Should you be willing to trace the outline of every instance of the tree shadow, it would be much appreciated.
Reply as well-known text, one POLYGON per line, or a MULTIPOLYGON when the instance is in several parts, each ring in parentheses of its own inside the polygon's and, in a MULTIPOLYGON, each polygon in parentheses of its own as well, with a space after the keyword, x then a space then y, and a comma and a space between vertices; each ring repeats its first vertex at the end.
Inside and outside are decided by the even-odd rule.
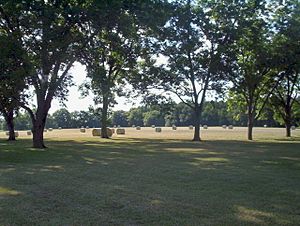
MULTIPOLYGON (((69 211, 78 213, 77 224, 81 224, 93 215, 95 224, 102 217, 104 225, 114 215, 114 224, 177 224, 201 224, 205 225, 236 224, 292 224, 300 220, 298 214, 300 194, 298 189, 300 186, 299 143, 257 142, 220 140, 216 141, 206 141, 197 143, 185 140, 153 139, 140 138, 136 139, 121 138, 112 140, 86 140, 82 141, 70 140, 59 141, 47 140, 48 148, 45 152, 30 148, 30 141, 19 141, 13 144, 2 145, 0 151, 0 185, 26 195, 25 200, 27 204, 18 202, 24 195, 12 196, 5 196, 2 200, 5 208, 9 208, 14 204, 21 213, 26 213, 33 218, 39 213, 33 206, 37 206, 47 213, 51 213, 54 219, 59 219, 63 213, 66 218, 70 217, 69 211), (78 204, 81 210, 85 210, 85 215, 79 214, 78 204), (102 211, 102 215, 95 214, 93 209, 102 211), (58 210, 52 212, 52 208, 58 210)), ((49 214, 44 214, 45 222, 49 219, 49 214)), ((64 224, 73 224, 67 219, 64 224)))

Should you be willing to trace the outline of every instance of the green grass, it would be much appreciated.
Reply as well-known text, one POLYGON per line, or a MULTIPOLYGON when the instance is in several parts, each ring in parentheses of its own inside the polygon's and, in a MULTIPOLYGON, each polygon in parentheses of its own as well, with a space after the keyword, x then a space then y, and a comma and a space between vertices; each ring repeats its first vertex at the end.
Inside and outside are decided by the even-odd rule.
POLYGON ((300 219, 300 139, 247 142, 248 141, 206 141, 202 143, 174 140, 128 139, 117 139, 106 141, 89 138, 79 140, 48 140, 47 144, 50 148, 45 151, 40 151, 29 148, 31 144, 30 140, 21 140, 11 143, 0 139, 0 225, 299 225, 300 219))

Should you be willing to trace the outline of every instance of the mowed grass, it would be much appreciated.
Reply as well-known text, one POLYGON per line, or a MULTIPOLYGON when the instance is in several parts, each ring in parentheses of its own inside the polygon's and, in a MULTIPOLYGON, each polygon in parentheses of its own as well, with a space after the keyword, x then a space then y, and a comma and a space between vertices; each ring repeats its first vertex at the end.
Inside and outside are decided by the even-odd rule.
POLYGON ((125 136, 116 136, 108 141, 90 136, 91 129, 85 135, 76 130, 51 131, 46 134, 46 143, 49 148, 44 151, 31 149, 31 140, 21 134, 20 140, 10 143, 0 139, 0 225, 299 225, 300 219, 300 130, 294 131, 294 137, 289 139, 284 138, 284 129, 256 129, 256 141, 250 142, 245 140, 245 128, 236 128, 232 131, 215 128, 210 128, 203 132, 204 141, 200 143, 189 142, 193 133, 186 128, 179 128, 177 132, 165 127, 160 135, 149 128, 142 128, 141 132, 130 128, 125 136))

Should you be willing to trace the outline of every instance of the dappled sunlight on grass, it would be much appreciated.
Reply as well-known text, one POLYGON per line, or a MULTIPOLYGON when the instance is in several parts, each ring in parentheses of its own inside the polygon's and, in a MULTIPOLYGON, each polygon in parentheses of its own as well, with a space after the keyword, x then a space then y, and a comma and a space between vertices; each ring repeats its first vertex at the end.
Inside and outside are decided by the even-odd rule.
POLYGON ((229 159, 220 157, 194 157, 191 162, 188 162, 188 164, 193 166, 200 167, 200 169, 207 170, 215 170, 217 166, 219 166, 218 167, 229 163, 230 161, 229 159))
POLYGON ((8 172, 12 172, 16 170, 17 169, 13 166, 8 165, 7 167, 2 169, 1 167, 0 169, 0 173, 8 172))
POLYGON ((48 150, 47 148, 45 149, 41 149, 31 148, 30 147, 26 148, 27 151, 38 152, 44 152, 48 150))
POLYGON ((237 215, 240 220, 250 223, 255 224, 263 224, 263 225, 270 221, 270 219, 274 217, 273 213, 263 211, 247 208, 243 206, 237 206, 237 215))
MULTIPOLYGON (((186 148, 164 148, 164 151, 173 152, 173 153, 190 154, 207 153, 209 152, 205 149, 195 148, 184 147, 186 148)), ((217 154, 219 153, 213 152, 210 153, 217 154)))
POLYGON ((193 142, 183 139, 156 139, 141 137, 135 138, 129 137, 115 138, 107 140, 83 135, 78 139, 71 136, 47 139, 46 144, 49 148, 41 152, 36 149, 31 149, 31 141, 22 139, 12 144, 8 143, 0 147, 0 183, 8 190, 25 193, 19 198, 15 198, 11 195, 1 199, 0 207, 6 210, 0 214, 0 224, 7 225, 15 224, 20 225, 100 225, 235 225, 276 225, 285 224, 296 225, 299 221, 300 197, 299 188, 300 184, 299 163, 300 155, 298 142, 277 141, 273 140, 268 141, 262 140, 250 142, 242 140, 207 140, 203 142, 193 142))
POLYGON ((161 200, 153 199, 155 200, 151 200, 150 203, 152 205, 159 205, 163 202, 161 200))
POLYGON ((83 157, 84 160, 86 160, 86 163, 91 165, 97 163, 103 164, 104 165, 108 165, 108 162, 107 162, 103 160, 99 160, 94 158, 88 157, 83 157))
POLYGON ((0 197, 3 196, 16 196, 21 194, 23 193, 9 188, 0 186, 0 197))
POLYGON ((276 161, 264 160, 262 161, 261 162, 261 163, 275 165, 280 164, 280 163, 276 161))
POLYGON ((229 162, 229 160, 225 158, 211 157, 198 157, 193 159, 196 161, 200 161, 209 162, 217 162, 222 163, 229 162))
POLYGON ((49 166, 44 166, 49 169, 59 170, 63 170, 65 168, 61 165, 47 165, 49 166))
POLYGON ((282 159, 287 160, 300 162, 300 158, 298 157, 280 157, 280 159, 282 159))
POLYGON ((44 166, 38 171, 45 172, 54 172, 61 171, 65 171, 64 166, 60 165, 46 165, 48 166, 44 166))

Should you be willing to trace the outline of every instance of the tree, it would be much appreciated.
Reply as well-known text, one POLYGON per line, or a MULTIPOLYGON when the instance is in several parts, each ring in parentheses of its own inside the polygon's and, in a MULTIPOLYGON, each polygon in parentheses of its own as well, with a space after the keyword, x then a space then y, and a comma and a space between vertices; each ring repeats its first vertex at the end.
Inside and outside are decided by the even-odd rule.
POLYGON ((266 2, 259 2, 254 0, 246 2, 241 11, 241 16, 239 20, 239 33, 237 42, 235 43, 236 59, 236 67, 234 75, 230 78, 233 85, 231 96, 232 101, 236 107, 240 107, 240 111, 246 112, 248 119, 248 140, 253 140, 253 129, 255 121, 260 117, 268 99, 280 80, 276 75, 272 69, 272 59, 270 35, 269 18, 267 17, 266 2))
MULTIPOLYGON (((14 31, 8 30, 0 30, 0 112, 3 116, 6 122, 9 133, 9 141, 15 140, 14 121, 14 114, 18 111, 19 107, 19 102, 25 100, 26 96, 23 92, 26 87, 25 79, 30 71, 30 65, 27 57, 25 52, 22 48, 18 35, 14 31)), ((4 16, 1 9, 0 11, 1 19, 4 16)))
POLYGON ((135 108, 131 108, 128 113, 128 122, 130 126, 134 125, 139 126, 143 125, 143 115, 144 111, 143 111, 142 107, 139 107, 135 108))
POLYGON ((111 120, 113 125, 119 125, 123 127, 128 126, 127 113, 127 112, 120 110, 118 111, 114 111, 112 114, 111 120))
POLYGON ((15 128, 18 130, 30 130, 32 127, 31 120, 29 114, 26 112, 19 111, 15 118, 14 123, 15 121, 15 128))
POLYGON ((36 99, 36 106, 34 110, 24 102, 18 104, 29 112, 32 121, 33 143, 33 148, 45 148, 43 137, 43 133, 47 117, 53 98, 58 97, 63 101, 66 97, 68 90, 65 88, 71 84, 71 77, 68 73, 76 58, 75 54, 78 48, 77 41, 81 40, 79 29, 81 14, 81 10, 85 2, 79 1, 57 1, 53 0, 45 1, 32 1, 27 0, 23 1, 8 1, 1 5, 1 10, 4 15, 1 19, 4 29, 15 30, 20 34, 22 42, 22 47, 26 49, 31 58, 31 61, 34 66, 34 71, 28 80, 28 84, 34 88, 36 99), (15 21, 18 23, 11 23, 15 21))
POLYGON ((271 95, 270 102, 275 110, 275 113, 281 117, 284 122, 286 129, 286 136, 291 137, 291 127, 296 115, 295 105, 300 105, 300 102, 296 99, 299 97, 300 89, 300 44, 299 40, 300 34, 300 5, 299 1, 290 0, 280 4, 275 13, 275 23, 276 33, 273 39, 274 50, 274 58, 276 59, 275 70, 279 76, 283 77, 271 95))
POLYGON ((158 53, 166 58, 167 62, 159 67, 152 67, 155 63, 145 63, 148 77, 152 74, 153 80, 146 78, 151 83, 156 84, 156 88, 165 90, 167 92, 174 94, 193 111, 194 141, 200 141, 200 125, 204 102, 208 92, 213 91, 219 91, 222 86, 227 71, 226 64, 227 59, 225 50, 227 45, 231 42, 235 21, 228 9, 234 7, 228 3, 230 2, 200 1, 195 5, 191 0, 173 2, 173 14, 160 33, 158 40, 158 53))
POLYGON ((53 116, 53 115, 48 114, 45 126, 45 128, 58 128, 58 126, 53 116))
POLYGON ((147 3, 140 1, 141 5, 139 8, 135 1, 126 1, 115 0, 104 2, 93 2, 89 10, 88 17, 89 17, 88 28, 86 36, 91 38, 82 54, 82 61, 87 67, 88 80, 83 84, 81 88, 83 95, 88 95, 90 91, 95 95, 94 101, 96 105, 101 104, 101 125, 102 129, 101 138, 109 138, 106 128, 108 124, 108 116, 109 108, 115 104, 115 96, 125 95, 124 88, 126 79, 132 71, 139 58, 143 55, 143 49, 140 40, 143 34, 136 12, 140 15, 140 8, 145 6, 152 1, 147 1, 147 3), (102 19, 100 21, 98 16, 101 15, 102 19))
POLYGON ((214 126, 227 125, 232 124, 228 118, 227 107, 226 103, 222 101, 211 101, 205 103, 203 111, 202 124, 210 125, 214 126))
POLYGON ((158 126, 164 126, 165 124, 164 118, 161 113, 157 110, 151 110, 144 113, 144 125, 147 126, 155 125, 158 126))
POLYGON ((4 130, 5 128, 5 124, 4 120, 0 118, 0 130, 4 130))
POLYGON ((72 118, 71 114, 67 109, 63 108, 56 111, 52 114, 52 117, 55 122, 55 123, 58 127, 67 128, 72 128, 72 118))

